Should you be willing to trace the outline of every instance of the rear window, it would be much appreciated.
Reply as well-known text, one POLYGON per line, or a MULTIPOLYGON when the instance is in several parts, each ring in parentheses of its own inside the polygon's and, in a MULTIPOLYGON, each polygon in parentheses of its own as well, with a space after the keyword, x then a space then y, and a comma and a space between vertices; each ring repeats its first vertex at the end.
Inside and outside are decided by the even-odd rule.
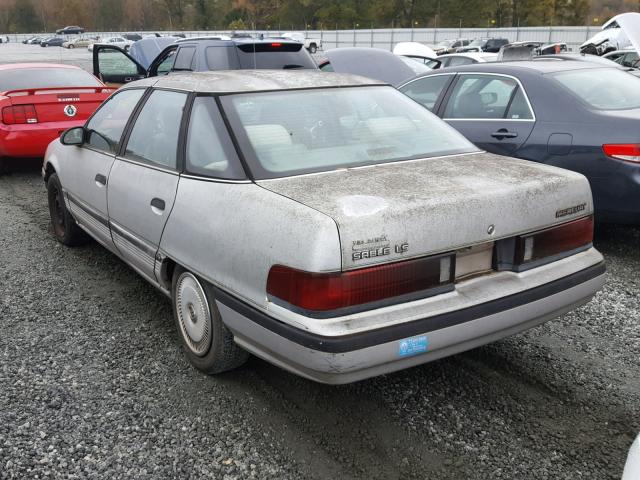
POLYGON ((576 97, 595 109, 602 110, 623 110, 640 108, 640 79, 622 70, 610 68, 603 69, 585 69, 555 73, 551 75, 558 82, 566 88, 576 97))
POLYGON ((66 68, 26 68, 4 71, 0 71, 0 91, 5 91, 23 89, 51 88, 68 87, 86 87, 103 86, 94 76, 83 70, 66 68))
POLYGON ((300 43, 272 42, 274 43, 249 43, 236 46, 241 69, 291 69, 300 68, 317 69, 316 64, 300 43))
POLYGON ((256 179, 272 178, 403 160, 473 152, 479 150, 458 132, 443 121, 392 87, 386 86, 295 90, 232 95, 220 97, 242 151, 256 179))

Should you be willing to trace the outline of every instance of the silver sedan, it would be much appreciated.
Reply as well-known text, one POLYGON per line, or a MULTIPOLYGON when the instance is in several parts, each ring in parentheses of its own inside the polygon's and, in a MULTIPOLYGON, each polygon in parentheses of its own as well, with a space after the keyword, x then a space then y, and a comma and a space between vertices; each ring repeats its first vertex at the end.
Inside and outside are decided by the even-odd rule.
POLYGON ((604 282, 604 259, 593 247, 593 205, 588 182, 582 175, 553 167, 481 152, 450 126, 390 86, 359 77, 313 71, 231 71, 175 75, 132 82, 112 95, 81 128, 68 130, 48 147, 43 168, 55 236, 65 245, 79 245, 91 236, 172 299, 177 329, 189 360, 198 368, 211 374, 239 367, 251 353, 302 376, 326 383, 345 383, 417 365, 479 346, 543 323, 588 301, 604 282))

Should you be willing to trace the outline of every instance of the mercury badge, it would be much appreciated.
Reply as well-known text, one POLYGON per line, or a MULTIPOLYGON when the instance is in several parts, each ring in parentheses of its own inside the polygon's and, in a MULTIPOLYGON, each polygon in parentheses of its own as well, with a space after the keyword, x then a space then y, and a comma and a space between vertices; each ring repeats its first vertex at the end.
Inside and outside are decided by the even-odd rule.
POLYGON ((76 115, 77 111, 77 107, 71 104, 64 106, 64 113, 69 117, 73 117, 76 115))

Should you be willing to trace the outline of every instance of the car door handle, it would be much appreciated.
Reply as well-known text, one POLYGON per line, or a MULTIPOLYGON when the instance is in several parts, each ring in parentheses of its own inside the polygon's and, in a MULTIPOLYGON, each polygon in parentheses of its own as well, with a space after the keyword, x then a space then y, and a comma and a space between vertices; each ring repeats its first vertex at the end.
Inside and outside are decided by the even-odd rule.
POLYGON ((165 205, 166 207, 165 201, 159 198, 153 198, 150 203, 152 210, 155 213, 161 215, 164 210, 165 210, 165 205))
POLYGON ((491 136, 499 140, 506 138, 515 138, 519 135, 518 134, 517 132, 511 132, 506 129, 501 129, 491 134, 491 136))
POLYGON ((107 177, 104 175, 100 174, 96 174, 95 179, 96 184, 98 184, 98 186, 105 186, 107 182, 107 177))

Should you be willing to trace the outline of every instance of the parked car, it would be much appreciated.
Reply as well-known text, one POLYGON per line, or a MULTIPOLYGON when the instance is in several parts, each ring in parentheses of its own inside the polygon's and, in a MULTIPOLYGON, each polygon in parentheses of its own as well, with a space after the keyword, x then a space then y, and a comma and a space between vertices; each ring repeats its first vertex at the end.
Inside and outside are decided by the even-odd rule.
POLYGON ((78 38, 71 39, 63 42, 62 47, 70 49, 87 47, 98 40, 94 37, 76 37, 78 38))
POLYGON ((0 65, 0 171, 3 171, 3 159, 7 157, 42 157, 48 144, 66 129, 81 125, 108 96, 112 90, 107 88, 91 74, 75 66, 37 63, 0 65))
POLYGON ((81 27, 77 26, 68 26, 61 29, 56 30, 56 34, 83 34, 85 31, 85 29, 81 27))
MULTIPOLYGON (((437 60, 440 65, 433 65, 432 68, 445 68, 453 66, 467 65, 472 64, 479 63, 492 62, 497 60, 497 55, 492 53, 476 52, 469 52, 465 53, 461 53, 447 54, 439 56, 437 60)), ((427 66, 431 66, 428 62, 427 66)))
POLYGON ((394 85, 398 85, 415 76, 430 71, 430 67, 405 56, 397 55, 383 49, 363 47, 348 47, 327 50, 323 59, 318 60, 318 67, 325 72, 331 72, 348 73, 356 71, 358 75, 370 78, 394 85))
POLYGON ((298 41, 303 43, 305 47, 311 54, 315 54, 318 50, 322 49, 322 43, 320 39, 314 38, 309 38, 302 32, 286 32, 281 35, 282 38, 290 40, 298 41))
POLYGON ((88 44, 87 48, 89 51, 93 51, 94 45, 98 45, 115 46, 121 48, 126 52, 128 51, 131 46, 134 42, 130 40, 128 40, 122 36, 116 36, 112 37, 107 37, 94 42, 88 44))
POLYGON ((502 46, 499 51, 497 61, 528 60, 541 55, 549 55, 560 54, 567 51, 567 44, 562 42, 548 43, 533 41, 521 41, 507 44, 502 46))
POLYGON ((630 68, 638 68, 639 64, 638 60, 640 59, 637 51, 632 47, 626 49, 620 50, 616 50, 603 55, 603 58, 613 61, 625 67, 630 68))
POLYGON ((22 40, 23 45, 24 44, 28 44, 32 42, 37 39, 41 39, 40 38, 39 36, 32 36, 27 38, 26 38, 22 40))
POLYGON ((637 29, 638 21, 637 13, 626 13, 615 16, 603 24, 602 30, 592 37, 584 42, 580 47, 580 52, 589 54, 602 55, 629 47, 634 45, 628 35, 629 30, 637 29))
POLYGON ((413 79, 400 86, 400 90, 448 122, 479 147, 490 152, 567 168, 584 174, 590 181, 595 204, 596 218, 602 221, 640 224, 640 79, 615 66, 607 67, 588 61, 539 60, 526 62, 488 63, 457 67, 413 79))
POLYGON ((505 38, 481 38, 479 39, 475 39, 466 46, 461 47, 457 48, 456 53, 477 52, 481 52, 498 53, 501 47, 509 43, 509 40, 505 38))
MULTIPOLYGON (((246 69, 294 69, 299 68, 318 69, 315 61, 299 42, 280 40, 276 41, 248 38, 223 40, 217 37, 183 39, 172 42, 161 51, 147 68, 120 47, 107 45, 95 45, 93 52, 93 73, 107 84, 118 85, 146 77, 152 77, 175 72, 246 69)), ((148 41, 145 39, 135 44, 148 41)), ((154 43, 157 38, 149 40, 154 43)))
POLYGON ((434 52, 438 55, 448 54, 451 53, 455 53, 458 48, 465 47, 471 43, 472 39, 454 39, 450 40, 443 40, 433 47, 434 52))
POLYGON ((40 46, 43 47, 55 46, 60 47, 62 46, 65 40, 61 37, 49 37, 44 39, 40 42, 40 46))
POLYGON ((453 129, 391 87, 369 79, 316 72, 230 71, 174 75, 135 82, 117 91, 84 126, 70 130, 49 146, 43 167, 54 234, 65 245, 81 244, 89 234, 171 298, 177 328, 187 356, 194 366, 212 375, 242 365, 250 352, 302 376, 326 383, 345 383, 417 365, 475 347, 538 325, 587 302, 604 283, 604 259, 593 247, 592 201, 587 180, 581 175, 558 168, 483 153, 453 129))
POLYGON ((40 45, 40 42, 46 38, 39 36, 34 36, 36 37, 31 37, 31 38, 27 40, 27 44, 35 44, 40 45))

